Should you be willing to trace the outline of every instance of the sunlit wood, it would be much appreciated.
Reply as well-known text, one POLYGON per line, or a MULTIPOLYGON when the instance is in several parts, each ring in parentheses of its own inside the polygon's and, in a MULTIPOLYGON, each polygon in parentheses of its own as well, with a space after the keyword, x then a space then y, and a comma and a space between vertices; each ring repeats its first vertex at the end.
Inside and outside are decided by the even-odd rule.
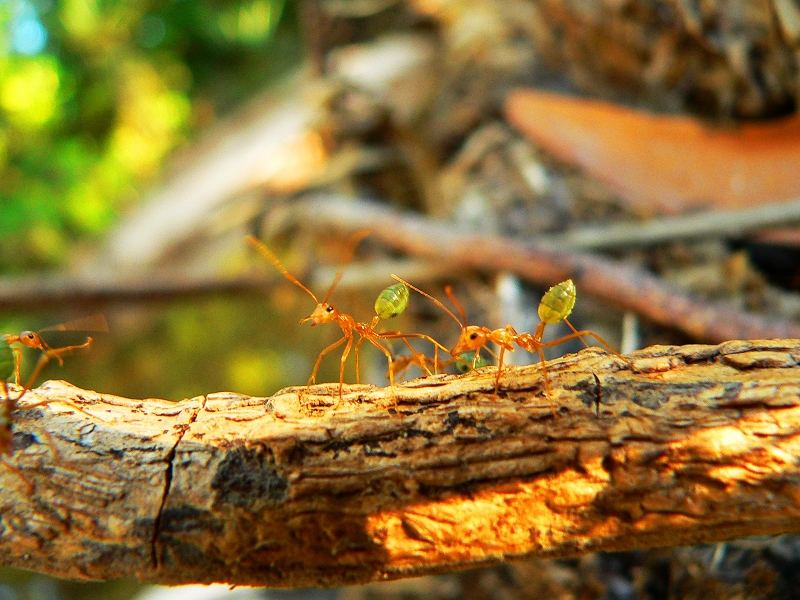
POLYGON ((397 578, 496 563, 514 557, 574 556, 597 550, 620 550, 718 541, 748 535, 800 531, 800 367, 800 340, 731 341, 717 346, 653 347, 628 355, 629 363, 594 347, 548 363, 552 394, 546 399, 538 365, 504 369, 499 393, 495 399, 493 366, 460 376, 440 375, 396 385, 394 389, 347 385, 338 403, 338 384, 288 388, 266 399, 223 393, 176 402, 126 399, 50 382, 24 396, 14 416, 15 452, 0 471, 1 563, 65 577, 108 580, 128 576, 166 583, 219 581, 272 586, 324 586, 397 578))

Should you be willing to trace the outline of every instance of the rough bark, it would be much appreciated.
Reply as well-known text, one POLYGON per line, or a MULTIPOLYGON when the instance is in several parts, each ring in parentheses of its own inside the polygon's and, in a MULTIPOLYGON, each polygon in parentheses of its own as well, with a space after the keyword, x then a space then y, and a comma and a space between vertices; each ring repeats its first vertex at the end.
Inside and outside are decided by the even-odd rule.
POLYGON ((275 586, 326 586, 402 577, 489 564, 510 558, 570 556, 594 551, 669 546, 800 530, 800 340, 730 341, 717 346, 652 347, 630 355, 626 361, 593 348, 547 363, 552 395, 544 397, 540 367, 507 368, 494 398, 494 369, 417 379, 395 387, 347 386, 339 403, 336 384, 288 388, 266 399, 220 392, 175 403, 158 399, 134 400, 83 390, 62 382, 49 382, 25 395, 14 415, 15 453, 0 471, 0 554, 3 563, 72 578, 107 579, 129 576, 166 583, 218 581, 275 586))

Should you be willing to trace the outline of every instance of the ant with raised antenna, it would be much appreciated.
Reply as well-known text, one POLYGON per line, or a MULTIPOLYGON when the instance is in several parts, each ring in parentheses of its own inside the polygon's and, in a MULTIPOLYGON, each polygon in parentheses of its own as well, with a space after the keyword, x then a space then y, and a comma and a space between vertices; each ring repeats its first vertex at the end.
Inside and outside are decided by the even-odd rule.
POLYGON ((495 394, 498 392, 505 351, 513 351, 515 345, 529 352, 536 352, 539 356, 543 377, 545 393, 549 397, 550 391, 544 349, 562 344, 572 339, 579 339, 586 345, 583 337, 592 337, 611 353, 618 355, 604 339, 591 330, 578 330, 566 319, 571 313, 576 301, 576 289, 572 280, 568 279, 549 288, 540 301, 538 312, 540 322, 534 333, 519 333, 510 325, 497 329, 490 329, 483 326, 465 325, 466 319, 464 308, 454 295, 450 286, 445 286, 445 293, 461 316, 461 320, 438 299, 393 274, 392 278, 406 285, 426 297, 453 319, 461 329, 458 340, 449 352, 455 359, 468 352, 473 352, 473 368, 480 364, 481 358, 480 353, 483 348, 495 355, 488 345, 492 342, 497 348, 497 371, 495 379, 495 394), (571 329, 572 333, 546 342, 542 339, 546 325, 564 321, 571 329))
MULTIPOLYGON (((397 338, 402 339, 410 347, 407 338, 418 338, 427 340, 446 351, 443 346, 425 334, 407 334, 399 332, 377 332, 376 327, 380 319, 390 317, 403 311, 407 305, 409 292, 405 289, 405 301, 401 289, 395 284, 384 290, 379 295, 375 305, 376 314, 370 323, 358 322, 349 314, 341 312, 329 302, 331 296, 342 276, 342 271, 337 272, 333 280, 321 302, 311 290, 290 273, 265 243, 250 234, 246 240, 289 281, 301 289, 313 299, 316 305, 313 311, 306 317, 300 320, 300 324, 308 323, 312 326, 334 323, 340 328, 342 335, 338 340, 325 347, 318 355, 307 383, 311 386, 315 381, 321 362, 325 356, 345 343, 340 360, 339 377, 339 401, 342 400, 345 364, 355 342, 356 376, 360 381, 359 366, 359 352, 361 344, 366 340, 381 352, 387 359, 390 387, 394 390, 394 373, 392 352, 386 345, 385 340, 397 338), (356 342, 356 333, 359 337, 356 342)), ((357 232, 351 239, 352 250, 369 232, 357 232)))
MULTIPOLYGON (((2 382, 4 396, 0 405, 0 456, 10 456, 13 452, 13 436, 12 431, 13 415, 22 397, 30 390, 43 369, 53 358, 63 365, 63 356, 73 351, 88 348, 92 345, 93 339, 90 335, 80 344, 57 347, 50 346, 42 337, 42 333, 54 331, 108 331, 107 321, 101 313, 47 327, 37 331, 26 330, 16 334, 4 334, 0 346, 0 378, 2 382), (15 385, 20 386, 22 358, 22 350, 21 345, 43 352, 36 366, 19 394, 12 398, 8 382, 13 374, 15 385)), ((60 402, 86 414, 82 408, 65 399, 45 400, 24 406, 26 410, 53 402, 60 402)), ((5 466, 20 477, 31 491, 34 487, 20 469, 4 461, 5 466)))
POLYGON ((54 359, 58 361, 59 365, 63 366, 63 360, 62 356, 76 350, 87 349, 92 345, 94 340, 88 335, 83 343, 59 347, 52 347, 42 337, 41 333, 59 331, 64 332, 69 331, 108 332, 108 324, 103 314, 95 314, 89 316, 71 320, 44 328, 38 331, 25 330, 17 334, 5 334, 3 337, 7 345, 12 348, 14 360, 14 373, 15 383, 19 386, 21 377, 22 351, 22 346, 41 351, 42 355, 28 380, 25 390, 31 387, 40 373, 49 362, 54 359))

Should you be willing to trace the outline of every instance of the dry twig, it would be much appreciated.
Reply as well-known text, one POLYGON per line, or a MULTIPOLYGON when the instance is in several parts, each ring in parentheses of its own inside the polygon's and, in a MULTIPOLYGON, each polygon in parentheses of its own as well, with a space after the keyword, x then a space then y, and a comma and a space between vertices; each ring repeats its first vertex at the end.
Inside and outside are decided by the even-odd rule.
POLYGON ((739 210, 714 210, 686 215, 662 217, 640 222, 606 224, 601 226, 588 226, 575 228, 564 233, 545 236, 537 241, 544 246, 577 250, 645 246, 677 240, 699 239, 712 237, 734 236, 771 226, 784 226, 800 221, 800 199, 759 205, 755 208, 739 210))
POLYGON ((630 355, 631 365, 593 348, 549 363, 553 397, 544 398, 538 367, 509 368, 497 399, 491 370, 414 380, 395 389, 347 385, 343 405, 336 407, 338 385, 290 388, 266 399, 219 393, 175 403, 159 400, 130 400, 51 382, 26 395, 14 417, 16 470, 0 469, 1 562, 71 578, 111 579, 126 576, 169 583, 218 581, 275 586, 334 585, 402 577, 489 564, 514 557, 579 555, 591 551, 670 546, 800 530, 800 468, 795 458, 800 451, 800 340, 733 341, 717 346, 653 347, 630 355), (25 409, 44 399, 50 404, 25 409))
POLYGON ((155 302, 207 295, 238 294, 268 289, 277 277, 250 276, 230 277, 202 277, 172 272, 151 272, 146 275, 130 276, 81 277, 64 274, 44 274, 13 278, 0 278, 0 310, 32 310, 67 306, 96 307, 116 302, 155 302))
POLYGON ((580 294, 594 297, 638 314, 657 323, 678 329, 698 340, 716 342, 732 339, 800 337, 800 326, 786 319, 770 318, 745 312, 719 302, 693 297, 640 268, 597 256, 573 252, 566 248, 553 248, 493 236, 460 231, 452 224, 398 211, 370 202, 329 195, 325 195, 285 205, 271 213, 269 219, 271 232, 297 223, 321 229, 336 229, 346 231, 369 229, 376 238, 411 255, 428 257, 440 263, 450 263, 454 269, 507 270, 531 282, 547 286, 570 277, 575 281, 580 294))

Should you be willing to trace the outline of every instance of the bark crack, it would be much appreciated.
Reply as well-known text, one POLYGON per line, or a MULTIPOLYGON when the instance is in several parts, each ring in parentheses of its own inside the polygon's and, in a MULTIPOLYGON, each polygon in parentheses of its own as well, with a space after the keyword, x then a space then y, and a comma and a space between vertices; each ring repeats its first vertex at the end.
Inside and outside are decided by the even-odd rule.
POLYGON ((170 492, 173 476, 173 465, 178 447, 186 433, 191 427, 203 410, 205 409, 208 397, 204 395, 202 404, 189 419, 188 423, 182 426, 175 443, 170 450, 166 458, 165 480, 164 489, 158 511, 154 520, 153 533, 151 539, 151 563, 153 570, 157 572, 159 568, 158 543, 159 539, 163 512, 170 492))
MULTIPOLYGON (((432 377, 430 389, 423 379, 394 389, 345 385, 339 401, 337 384, 287 388, 266 399, 224 392, 181 401, 127 399, 53 382, 29 391, 13 418, 14 440, 41 439, 44 431, 56 433, 63 461, 43 449, 16 448, 14 463, 36 487, 33 498, 8 470, 0 467, 0 563, 70 578, 109 579, 131 576, 167 584, 220 582, 277 587, 320 587, 420 575, 525 556, 576 556, 591 549, 616 551, 722 540, 800 530, 800 464, 800 368, 758 361, 744 373, 715 359, 720 347, 696 346, 645 348, 629 355, 632 365, 594 347, 550 361, 552 402, 542 397, 540 365, 503 369, 507 397, 493 395, 496 374, 489 369, 432 377), (91 402, 92 411, 74 411, 63 404, 81 405, 79 394, 91 402), (737 392, 758 405, 727 406, 737 392), (704 356, 687 366, 679 357, 704 356), (41 402, 41 411, 24 409, 41 402), (388 416, 395 404, 404 410, 388 416)), ((735 344, 800 356, 800 340, 741 341, 735 344)))

